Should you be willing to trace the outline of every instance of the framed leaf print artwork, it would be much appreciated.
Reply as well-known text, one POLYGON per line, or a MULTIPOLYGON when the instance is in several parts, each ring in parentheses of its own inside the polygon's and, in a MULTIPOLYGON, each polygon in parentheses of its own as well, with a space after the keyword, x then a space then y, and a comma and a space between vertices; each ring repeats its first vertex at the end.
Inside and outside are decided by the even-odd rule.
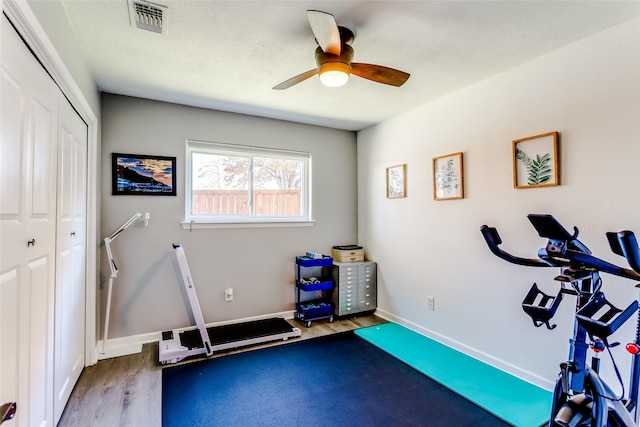
POLYGON ((529 188, 559 185, 558 137, 558 132, 552 132, 513 141, 513 170, 514 188, 529 188))
POLYGON ((406 164, 394 166, 386 168, 386 176, 387 198, 402 198, 406 197, 406 164))
POLYGON ((464 198, 463 152, 460 152, 433 158, 433 186, 434 200, 441 200, 460 199, 464 198))

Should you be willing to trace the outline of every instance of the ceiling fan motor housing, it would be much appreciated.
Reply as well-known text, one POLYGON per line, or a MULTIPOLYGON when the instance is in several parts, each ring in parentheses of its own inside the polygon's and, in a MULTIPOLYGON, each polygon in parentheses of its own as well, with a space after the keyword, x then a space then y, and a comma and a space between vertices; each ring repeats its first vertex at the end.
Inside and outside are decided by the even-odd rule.
POLYGON ((350 45, 343 44, 342 46, 340 55, 334 55, 323 52, 321 48, 318 47, 315 52, 315 55, 319 73, 329 69, 338 71, 337 70, 345 72, 346 74, 350 74, 351 64, 354 52, 350 45))

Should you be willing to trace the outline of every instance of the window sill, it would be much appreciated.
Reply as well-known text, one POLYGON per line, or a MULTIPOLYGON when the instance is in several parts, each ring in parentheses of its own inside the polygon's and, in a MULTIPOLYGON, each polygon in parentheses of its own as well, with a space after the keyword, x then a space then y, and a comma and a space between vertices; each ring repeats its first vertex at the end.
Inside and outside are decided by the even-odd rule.
POLYGON ((262 222, 187 222, 181 222, 182 228, 187 230, 204 229, 237 228, 279 228, 302 227, 309 227, 314 225, 315 221, 266 221, 262 222))

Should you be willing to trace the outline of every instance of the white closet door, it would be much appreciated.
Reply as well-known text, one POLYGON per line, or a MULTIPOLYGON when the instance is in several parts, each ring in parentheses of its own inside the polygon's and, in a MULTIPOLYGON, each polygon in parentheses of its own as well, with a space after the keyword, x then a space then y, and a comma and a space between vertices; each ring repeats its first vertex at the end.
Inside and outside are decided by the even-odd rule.
POLYGON ((57 222, 57 238, 55 322, 54 344, 55 348, 54 408, 56 424, 60 418, 73 388, 84 366, 85 330, 85 268, 86 240, 86 183, 87 161, 87 127, 68 102, 61 95, 59 108, 57 222))
MULTIPOLYGON (((2 121, 0 128, 0 238, 2 242, 0 246, 0 403, 18 401, 19 369, 18 361, 19 333, 19 286, 24 270, 23 262, 25 247, 19 249, 3 243, 7 241, 25 241, 26 231, 23 220, 21 187, 23 166, 22 159, 23 146, 22 101, 24 96, 21 83, 6 68, 3 55, 0 59, 0 117, 2 121)), ((4 32, 5 22, 3 22, 3 30, 0 40, 0 52, 6 52, 7 37, 4 32)))
POLYGON ((43 426, 53 425, 53 328, 55 267, 56 168, 57 108, 59 89, 26 48, 3 15, 0 54, 1 79, 0 168, 0 232, 2 236, 0 254, 0 387, 0 401, 18 401, 17 417, 6 425, 43 426))

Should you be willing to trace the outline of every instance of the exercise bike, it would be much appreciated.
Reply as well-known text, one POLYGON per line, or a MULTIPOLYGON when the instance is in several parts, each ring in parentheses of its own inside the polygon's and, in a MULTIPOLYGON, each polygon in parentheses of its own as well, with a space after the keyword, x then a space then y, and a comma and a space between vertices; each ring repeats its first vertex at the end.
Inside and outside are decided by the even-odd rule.
POLYGON ((587 247, 577 239, 579 231, 576 226, 571 234, 551 215, 529 214, 528 218, 540 236, 547 239, 546 246, 538 251, 538 258, 523 258, 512 255, 499 248, 502 241, 496 229, 485 225, 481 226, 481 232, 492 253, 510 263, 532 267, 560 267, 560 274, 554 279, 560 283, 560 289, 555 296, 545 294, 534 283, 522 303, 523 309, 537 327, 546 326, 549 330, 556 327, 550 323, 564 295, 577 296, 573 334, 570 342, 568 360, 560 364, 560 373, 555 385, 549 427, 636 427, 639 421, 640 343, 640 317, 638 299, 624 309, 613 306, 606 298, 602 288, 601 272, 640 282, 640 251, 635 235, 629 231, 605 233, 611 249, 615 254, 625 257, 631 269, 621 267, 595 257, 587 247), (636 333, 633 341, 625 346, 632 358, 628 394, 625 399, 624 384, 610 349, 620 344, 609 341, 610 336, 635 314, 636 316, 636 333), (618 396, 599 375, 600 355, 605 349, 609 353, 618 379, 623 388, 622 396, 618 396), (590 348, 594 352, 588 364, 588 355, 590 348))

